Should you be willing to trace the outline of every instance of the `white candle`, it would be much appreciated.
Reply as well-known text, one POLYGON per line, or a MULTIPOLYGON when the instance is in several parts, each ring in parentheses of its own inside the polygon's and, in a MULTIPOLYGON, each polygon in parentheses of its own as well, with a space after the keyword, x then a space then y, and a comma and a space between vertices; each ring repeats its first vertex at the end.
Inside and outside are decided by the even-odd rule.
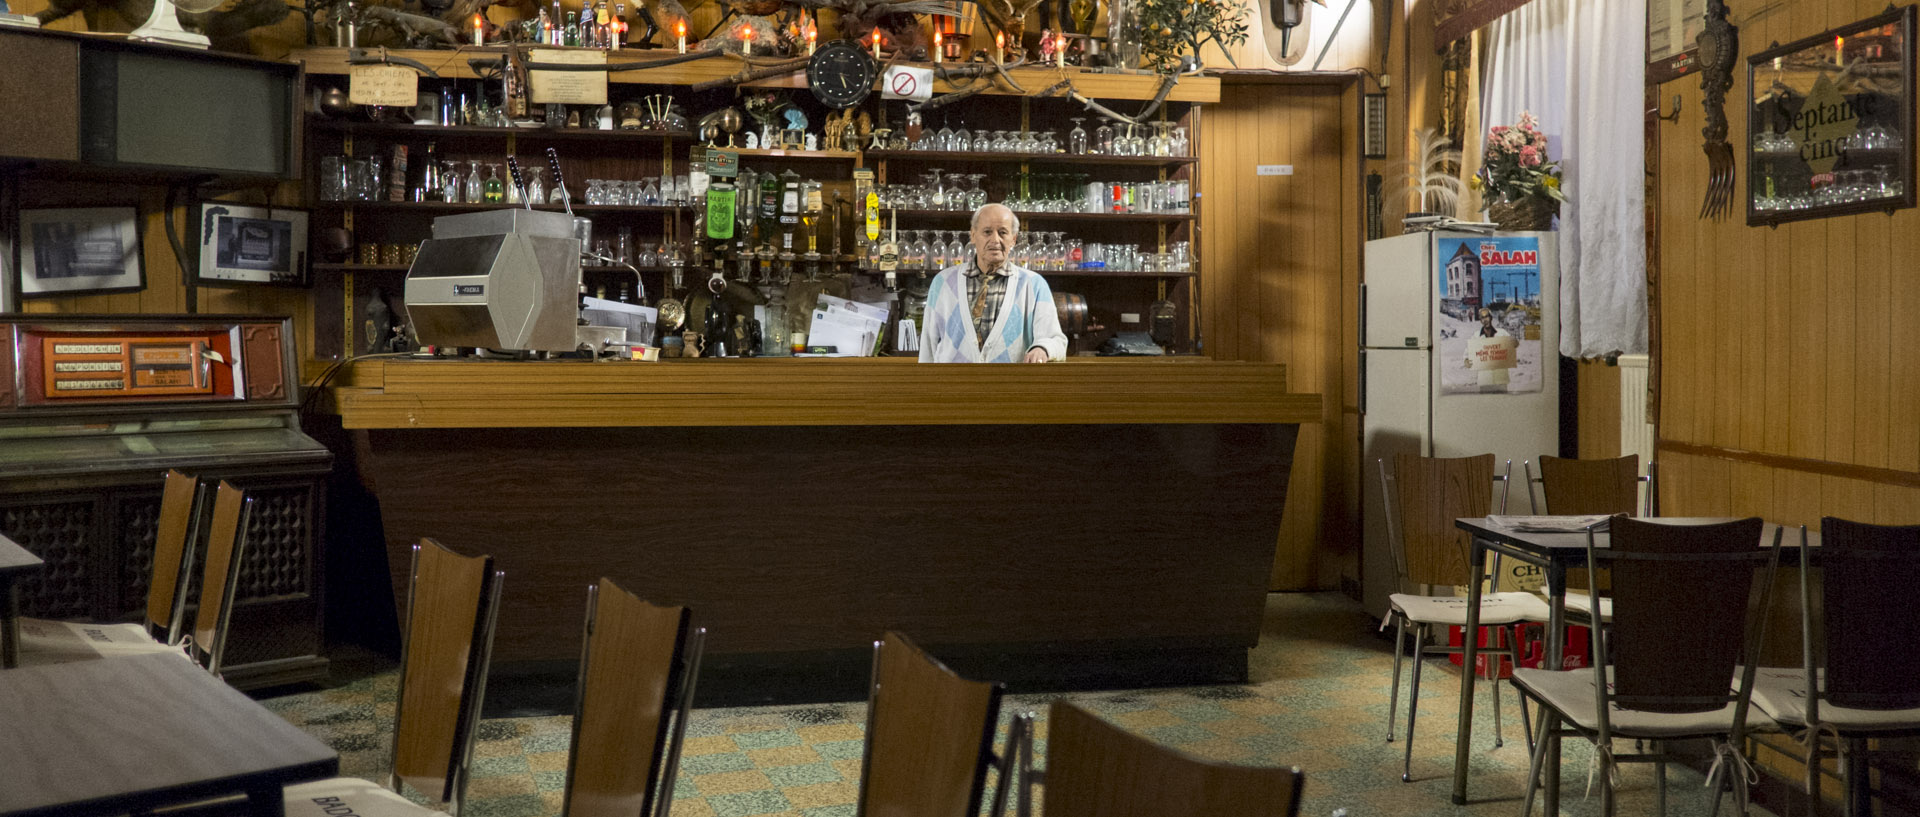
POLYGON ((1056 44, 1056 64, 1058 68, 1064 68, 1067 48, 1067 39, 1063 33, 1057 37, 1056 44))
POLYGON ((813 28, 809 27, 806 33, 807 45, 807 56, 813 56, 816 50, 817 36, 817 30, 813 28))
POLYGON ((943 58, 942 33, 937 30, 934 33, 933 61, 937 65, 943 63, 943 58))
POLYGON ((473 46, 484 46, 483 23, 483 18, 481 14, 476 13, 473 18, 473 46))
POLYGON ((676 22, 677 48, 679 54, 686 54, 686 49, 685 22, 684 20, 676 22))
POLYGON ((1004 58, 1005 44, 1005 37, 1004 32, 996 32, 996 44, 993 56, 993 62, 997 65, 1001 64, 1004 58))
POLYGON ((872 38, 872 56, 877 61, 881 59, 881 33, 877 28, 873 31, 872 38))

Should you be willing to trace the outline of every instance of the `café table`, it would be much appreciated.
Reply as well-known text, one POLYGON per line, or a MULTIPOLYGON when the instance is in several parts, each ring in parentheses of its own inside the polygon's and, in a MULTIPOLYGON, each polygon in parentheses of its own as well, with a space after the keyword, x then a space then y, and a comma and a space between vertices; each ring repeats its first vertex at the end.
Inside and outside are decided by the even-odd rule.
POLYGON ((140 813, 167 806, 245 795, 251 815, 281 817, 284 785, 335 775, 339 754, 200 668, 182 654, 157 653, 11 669, 0 674, 0 817, 83 817, 140 813))
MULTIPOLYGON (((1456 526, 1472 535, 1469 576, 1485 576, 1489 552, 1542 568, 1549 610, 1543 667, 1560 667, 1563 658, 1564 620, 1567 569, 1585 567, 1587 535, 1584 531, 1558 532, 1525 531, 1494 523, 1491 517, 1456 518, 1456 526)), ((1460 701, 1452 795, 1452 803, 1465 806, 1473 707, 1472 684, 1464 684, 1460 701)), ((1557 811, 1560 775, 1558 737, 1550 737, 1542 792, 1550 815, 1557 811)), ((1477 632, 1483 581, 1470 584, 1464 633, 1477 632)), ((1656 520, 1668 524, 1711 524, 1733 520, 1719 517, 1661 517, 1656 520)), ((1797 532, 1783 539, 1782 563, 1797 563, 1799 539, 1797 532)), ((1477 638, 1463 638, 1462 667, 1475 667, 1477 638)), ((1779 525, 1767 523, 1758 546, 1770 544, 1779 525)), ((1596 549, 1609 547, 1610 539, 1606 531, 1594 533, 1596 549)), ((1808 532, 1808 545, 1815 548, 1819 543, 1819 534, 1808 532)))
POLYGON ((17 667, 20 638, 18 627, 18 594, 15 588, 15 583, 42 569, 43 561, 3 534, 0 534, 0 668, 17 667))

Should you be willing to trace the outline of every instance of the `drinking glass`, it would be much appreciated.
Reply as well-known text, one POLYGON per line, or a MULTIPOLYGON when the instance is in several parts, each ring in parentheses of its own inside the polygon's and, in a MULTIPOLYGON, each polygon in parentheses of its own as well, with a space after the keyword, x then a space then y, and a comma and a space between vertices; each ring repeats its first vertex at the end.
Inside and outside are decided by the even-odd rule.
POLYGON ((926 182, 928 193, 928 209, 944 210, 949 209, 949 200, 941 180, 942 168, 929 168, 928 172, 922 175, 926 182))
POLYGON ((653 177, 647 177, 640 190, 640 201, 635 203, 650 206, 656 206, 662 203, 660 190, 653 177))
POLYGON ((955 151, 955 132, 943 122, 942 127, 937 131, 934 141, 934 149, 941 151, 955 151))
POLYGON ((1081 124, 1086 117, 1070 117, 1075 126, 1068 133, 1067 152, 1072 154, 1081 155, 1088 153, 1088 134, 1081 124))
POLYGON ((349 190, 348 161, 345 155, 329 155, 322 158, 320 198, 324 201, 340 201, 345 199, 349 190))
POLYGON ((499 163, 488 163, 489 173, 483 183, 484 187, 483 191, 484 201, 488 203, 503 203, 505 199, 505 186, 498 175, 499 163))
POLYGON ((606 203, 605 180, 597 179, 588 179, 585 197, 585 205, 602 205, 606 203))
POLYGON ((1115 136, 1114 130, 1110 125, 1103 123, 1095 128, 1092 152, 1096 154, 1111 155, 1115 152, 1114 147, 1115 136))
POLYGON ((458 160, 446 159, 441 161, 444 167, 441 177, 443 187, 439 192, 442 201, 448 203, 460 203, 463 199, 464 180, 458 170, 458 160))
POLYGON ((971 150, 975 152, 987 152, 991 150, 991 143, 992 141, 991 132, 985 129, 973 132, 971 144, 971 150))
POLYGON ((479 172, 480 162, 476 160, 469 161, 470 171, 465 180, 463 190, 463 200, 467 203, 482 203, 485 199, 485 186, 484 181, 479 172))
POLYGON ((654 267, 660 264, 659 255, 657 251, 658 244, 651 242, 643 242, 636 266, 643 267, 654 267))

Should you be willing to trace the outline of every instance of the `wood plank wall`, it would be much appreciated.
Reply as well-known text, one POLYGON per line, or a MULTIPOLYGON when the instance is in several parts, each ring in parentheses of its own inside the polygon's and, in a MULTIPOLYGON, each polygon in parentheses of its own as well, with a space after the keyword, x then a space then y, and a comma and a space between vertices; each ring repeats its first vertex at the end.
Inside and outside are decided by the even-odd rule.
MULTIPOLYGON (((141 237, 146 289, 133 293, 24 299, 20 311, 30 313, 168 314, 188 312, 187 280, 172 249, 165 228, 166 191, 161 187, 19 179, 21 209, 68 207, 137 206, 142 223, 141 237)), ((311 303, 310 290, 280 287, 199 287, 195 297, 198 313, 227 313, 292 316, 299 362, 312 358, 311 303)), ((193 201, 175 206, 174 217, 176 233, 190 257, 195 242, 188 219, 193 201)), ((276 192, 276 203, 284 204, 294 200, 288 192, 276 192)), ((261 192, 255 191, 241 201, 264 203, 261 192)))
MULTIPOLYGON (((1663 512, 1682 515, 1758 515, 1783 523, 1816 525, 1823 514, 1887 523, 1920 523, 1920 325, 1910 319, 1920 308, 1920 210, 1796 222, 1775 229, 1745 226, 1741 212, 1722 222, 1701 222, 1696 218, 1707 168, 1696 135, 1704 124, 1698 82, 1680 79, 1659 88, 1659 97, 1683 96, 1680 122, 1660 124, 1657 172, 1661 382, 1659 442, 1663 512)), ((1732 19, 1741 26, 1742 61, 1729 102, 1733 145, 1749 140, 1743 117, 1735 112, 1745 88, 1744 56, 1882 12, 1885 0, 1732 0, 1732 19)))
POLYGON ((1292 391, 1323 394, 1323 423, 1302 426, 1270 586, 1286 590, 1337 587, 1357 559, 1358 515, 1357 316, 1361 219, 1359 159, 1352 130, 1357 117, 1357 90, 1350 77, 1305 84, 1228 84, 1219 103, 1204 112, 1200 256, 1202 260, 1201 317, 1205 351, 1215 359, 1286 363, 1292 391), (1291 176, 1255 176, 1260 164, 1292 165, 1291 176))

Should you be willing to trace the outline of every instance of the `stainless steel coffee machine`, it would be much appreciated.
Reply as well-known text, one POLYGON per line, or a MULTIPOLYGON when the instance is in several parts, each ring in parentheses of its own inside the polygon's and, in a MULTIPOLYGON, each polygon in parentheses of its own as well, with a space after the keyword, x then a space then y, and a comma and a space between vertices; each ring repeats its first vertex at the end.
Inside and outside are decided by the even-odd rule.
POLYGON ((405 281, 404 301, 421 344, 509 351, 572 352, 583 346, 578 324, 582 242, 575 235, 573 217, 565 213, 515 209, 503 209, 435 218, 431 238, 422 243, 405 281))

